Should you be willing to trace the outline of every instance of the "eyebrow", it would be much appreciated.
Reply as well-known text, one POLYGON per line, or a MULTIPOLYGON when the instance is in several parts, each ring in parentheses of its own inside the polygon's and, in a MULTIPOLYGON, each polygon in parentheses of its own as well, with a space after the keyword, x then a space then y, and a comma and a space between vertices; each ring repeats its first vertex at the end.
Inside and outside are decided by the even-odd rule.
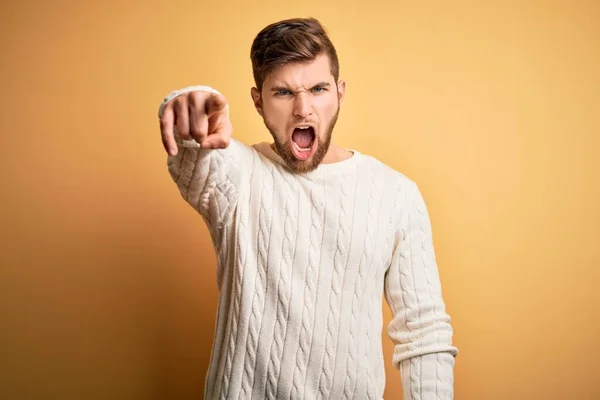
MULTIPOLYGON (((276 85, 271 88, 271 91, 277 92, 275 91, 280 91, 285 90, 290 91, 292 90, 287 87, 282 85, 276 85)), ((312 86, 310 89, 312 89, 316 87, 327 87, 331 86, 329 82, 327 82, 323 81, 312 86)))

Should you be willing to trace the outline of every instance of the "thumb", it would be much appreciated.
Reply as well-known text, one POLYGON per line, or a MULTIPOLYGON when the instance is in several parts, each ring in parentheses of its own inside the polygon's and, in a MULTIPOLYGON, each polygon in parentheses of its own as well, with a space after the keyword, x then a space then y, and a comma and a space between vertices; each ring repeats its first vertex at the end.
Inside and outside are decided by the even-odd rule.
POLYGON ((231 141, 230 137, 225 134, 214 134, 209 136, 201 142, 201 148, 206 149, 224 149, 228 147, 231 141))

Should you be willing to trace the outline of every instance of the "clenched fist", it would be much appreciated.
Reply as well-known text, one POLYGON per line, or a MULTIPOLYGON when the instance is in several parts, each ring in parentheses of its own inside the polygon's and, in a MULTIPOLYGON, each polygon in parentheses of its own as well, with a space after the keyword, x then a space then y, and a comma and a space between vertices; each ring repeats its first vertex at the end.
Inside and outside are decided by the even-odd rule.
POLYGON ((223 95, 204 91, 193 91, 178 96, 165 105, 160 121, 162 141, 166 151, 171 155, 176 155, 178 150, 175 135, 179 136, 183 140, 195 140, 204 149, 220 149, 228 147, 232 133, 232 126, 229 116, 229 112, 226 99, 223 95))

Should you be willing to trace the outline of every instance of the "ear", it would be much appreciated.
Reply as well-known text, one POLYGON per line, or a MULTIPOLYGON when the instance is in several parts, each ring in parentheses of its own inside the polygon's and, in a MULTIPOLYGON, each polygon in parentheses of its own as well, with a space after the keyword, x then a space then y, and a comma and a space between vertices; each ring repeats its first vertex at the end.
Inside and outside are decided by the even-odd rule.
POLYGON ((264 117, 263 112, 261 95, 259 91, 255 86, 251 90, 251 96, 255 107, 257 111, 261 117, 264 117))
POLYGON ((346 89, 345 81, 341 80, 340 80, 337 85, 338 99, 340 106, 343 101, 345 94, 345 87, 346 89))

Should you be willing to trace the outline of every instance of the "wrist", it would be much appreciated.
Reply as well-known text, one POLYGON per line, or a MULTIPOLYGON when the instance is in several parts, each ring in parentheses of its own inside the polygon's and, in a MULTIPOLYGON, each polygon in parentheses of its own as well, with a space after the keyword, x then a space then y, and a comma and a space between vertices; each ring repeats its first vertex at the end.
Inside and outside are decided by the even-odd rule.
POLYGON ((164 107, 172 100, 181 95, 194 91, 204 91, 216 94, 220 94, 219 91, 209 86, 201 85, 196 85, 194 86, 190 86, 180 89, 173 91, 166 96, 165 97, 159 107, 158 112, 158 117, 161 118, 163 113, 164 107))

